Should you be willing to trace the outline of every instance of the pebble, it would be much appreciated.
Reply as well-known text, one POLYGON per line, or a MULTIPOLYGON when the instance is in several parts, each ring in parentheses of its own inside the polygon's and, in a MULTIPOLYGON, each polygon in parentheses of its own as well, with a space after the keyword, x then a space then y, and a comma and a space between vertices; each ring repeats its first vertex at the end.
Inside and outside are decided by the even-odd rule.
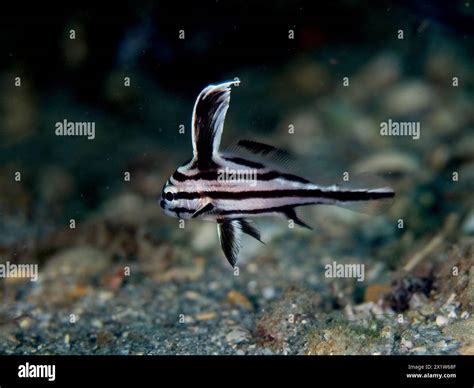
POLYGON ((64 249, 50 258, 44 272, 47 277, 57 278, 66 275, 82 276, 95 275, 102 272, 110 267, 111 257, 109 254, 95 247, 83 246, 64 249))
POLYGON ((28 317, 23 318, 25 319, 21 319, 20 324, 19 322, 20 327, 24 330, 28 329, 31 325, 32 323, 32 319, 28 317))
POLYGON ((455 311, 453 310, 449 312, 448 316, 449 318, 456 319, 457 317, 457 315, 455 311))
POLYGON ((394 55, 386 53, 382 53, 369 61, 353 78, 352 85, 360 85, 360 87, 351 87, 348 92, 350 97, 357 102, 362 102, 372 97, 381 90, 385 90, 396 81, 400 78, 400 61, 398 57, 394 55))
POLYGON ((401 341, 401 345, 408 349, 410 349, 414 346, 413 345, 412 341, 408 340, 404 338, 402 338, 401 341))
POLYGON ((354 169, 357 174, 368 172, 375 173, 393 173, 402 174, 415 173, 419 168, 419 160, 411 154, 400 152, 384 152, 374 154, 367 158, 355 164, 354 169))
POLYGON ((390 115, 394 116, 409 115, 417 113, 426 109, 432 106, 434 102, 434 94, 432 89, 427 85, 419 81, 410 81, 399 84, 394 87, 387 93, 383 102, 384 108, 390 115))
POLYGON ((416 347, 411 350, 412 353, 414 353, 422 355, 422 354, 426 354, 427 350, 427 348, 423 346, 419 346, 421 347, 416 347))
POLYGON ((474 235, 474 210, 471 210, 470 212, 463 223, 462 228, 462 232, 467 235, 474 235))
POLYGON ((252 304, 248 298, 246 296, 239 292, 235 290, 232 290, 228 292, 227 297, 227 301, 232 304, 235 305, 243 307, 247 309, 251 309, 253 308, 252 304))
POLYGON ((272 287, 266 287, 262 290, 262 294, 265 299, 273 299, 275 296, 275 289, 272 287))
POLYGON ((186 291, 184 295, 184 297, 190 300, 195 301, 202 299, 202 296, 198 293, 194 291, 186 291))
POLYGON ((244 329, 240 328, 236 328, 226 335, 226 341, 230 343, 240 344, 249 340, 249 336, 248 332, 244 329))
POLYGON ((143 198, 136 194, 130 193, 123 193, 123 194, 116 196, 105 202, 102 208, 102 214, 105 218, 129 224, 140 224, 146 220, 155 218, 161 214, 161 209, 156 205, 155 201, 146 202, 143 198))
POLYGON ((215 319, 217 315, 216 312, 210 311, 211 312, 206 312, 200 313, 195 316, 195 319, 199 321, 207 321, 215 319))
POLYGON ((438 326, 442 326, 446 325, 449 321, 447 317, 440 315, 439 314, 436 318, 436 323, 438 326))

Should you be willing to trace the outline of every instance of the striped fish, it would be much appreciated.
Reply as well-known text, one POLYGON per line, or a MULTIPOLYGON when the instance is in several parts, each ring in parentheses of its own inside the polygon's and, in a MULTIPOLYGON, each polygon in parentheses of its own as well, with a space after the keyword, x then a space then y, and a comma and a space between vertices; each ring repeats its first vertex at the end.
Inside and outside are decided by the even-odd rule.
POLYGON ((365 189, 343 189, 336 185, 330 186, 319 186, 302 177, 282 170, 264 161, 274 159, 283 159, 286 153, 274 147, 254 141, 244 140, 237 143, 237 147, 245 151, 251 157, 245 157, 220 151, 220 146, 225 117, 229 106, 231 87, 238 85, 240 81, 233 81, 215 85, 209 85, 197 96, 192 117, 192 139, 193 155, 192 159, 179 167, 167 181, 162 190, 160 205, 166 215, 183 219, 198 219, 216 222, 218 234, 223 251, 230 264, 234 267, 237 261, 243 232, 261 241, 259 229, 248 218, 253 217, 281 215, 306 228, 312 229, 297 216, 295 209, 300 206, 318 204, 334 204, 339 205, 350 202, 378 200, 394 197, 394 192, 389 188, 365 189))

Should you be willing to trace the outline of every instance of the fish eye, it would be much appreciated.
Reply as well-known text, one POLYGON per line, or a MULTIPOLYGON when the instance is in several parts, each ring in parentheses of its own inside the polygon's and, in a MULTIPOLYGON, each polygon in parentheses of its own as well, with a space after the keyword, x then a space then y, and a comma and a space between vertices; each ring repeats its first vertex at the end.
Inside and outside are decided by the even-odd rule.
POLYGON ((173 193, 170 191, 169 191, 165 193, 165 199, 168 201, 173 201, 174 199, 174 193, 173 193))

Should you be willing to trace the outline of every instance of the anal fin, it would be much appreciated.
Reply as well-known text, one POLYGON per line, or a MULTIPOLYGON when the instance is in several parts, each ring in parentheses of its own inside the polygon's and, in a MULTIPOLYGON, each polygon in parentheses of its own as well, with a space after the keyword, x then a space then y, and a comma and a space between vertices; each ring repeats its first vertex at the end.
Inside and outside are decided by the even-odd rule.
POLYGON ((266 244, 261 240, 261 236, 260 233, 258 229, 254 223, 248 220, 244 219, 239 219, 240 225, 242 232, 243 232, 252 237, 253 237, 260 242, 264 244, 266 244))
POLYGON ((310 230, 313 230, 313 228, 307 224, 298 217, 294 208, 293 207, 289 207, 283 211, 284 215, 289 219, 292 220, 297 224, 302 227, 306 228, 310 230))

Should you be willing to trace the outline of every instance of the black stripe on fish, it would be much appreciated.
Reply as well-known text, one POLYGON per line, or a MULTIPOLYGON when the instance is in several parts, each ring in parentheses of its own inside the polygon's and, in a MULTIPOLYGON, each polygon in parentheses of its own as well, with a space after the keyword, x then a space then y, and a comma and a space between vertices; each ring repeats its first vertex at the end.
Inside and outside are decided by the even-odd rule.
POLYGON ((223 217, 235 215, 243 215, 247 214, 252 215, 262 214, 279 213, 284 215, 293 220, 293 214, 288 210, 301 206, 308 205, 312 205, 314 202, 307 202, 305 203, 301 203, 296 205, 288 206, 287 205, 281 206, 270 207, 254 209, 240 210, 223 210, 219 212, 219 215, 223 217))
POLYGON ((242 191, 238 192, 232 191, 213 191, 191 192, 179 192, 175 194, 175 199, 193 199, 205 197, 213 199, 232 199, 236 200, 241 199, 276 198, 294 197, 331 199, 343 202, 374 200, 394 197, 394 192, 388 191, 378 191, 368 190, 364 191, 334 190, 312 189, 294 189, 292 190, 268 190, 242 191))
MULTIPOLYGON (((255 178, 259 181, 268 181, 280 178, 295 182, 304 183, 312 183, 306 179, 293 174, 287 173, 283 173, 276 171, 270 171, 265 173, 257 173, 255 178)), ((186 175, 177 171, 175 171, 172 177, 175 181, 180 182, 184 182, 188 180, 209 180, 207 181, 217 180, 219 176, 219 172, 217 170, 201 172, 191 175, 186 175)))
MULTIPOLYGON (((300 206, 313 204, 311 203, 303 203, 298 205, 290 206, 284 206, 264 208, 259 209, 245 210, 237 210, 221 211, 219 214, 222 216, 227 216, 241 214, 243 215, 246 214, 250 215, 261 214, 278 213, 284 216, 293 221, 298 225, 305 228, 312 230, 313 228, 307 224, 298 217, 296 213, 295 207, 300 206)), ((261 240, 258 238, 259 242, 261 240)))

